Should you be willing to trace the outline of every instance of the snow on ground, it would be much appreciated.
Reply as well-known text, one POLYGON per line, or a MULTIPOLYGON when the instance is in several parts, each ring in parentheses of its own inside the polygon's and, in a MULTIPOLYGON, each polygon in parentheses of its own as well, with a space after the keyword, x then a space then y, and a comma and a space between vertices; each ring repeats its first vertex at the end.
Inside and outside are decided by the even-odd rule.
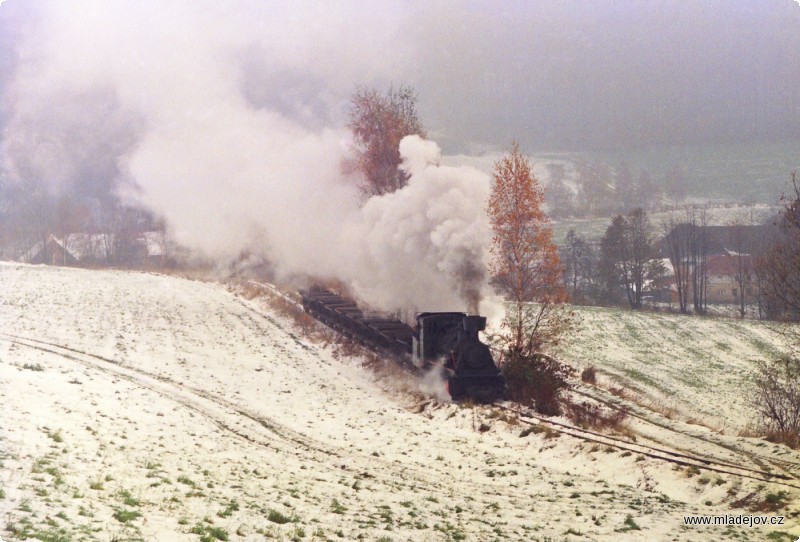
MULTIPOLYGON (((148 274, 0 264, 0 536, 5 540, 273 540, 721 540, 763 540, 771 531, 800 532, 794 519, 787 527, 687 527, 683 515, 750 513, 731 504, 743 498, 797 490, 731 475, 690 469, 549 431, 523 432, 524 426, 498 409, 422 401, 395 388, 354 361, 338 361, 327 348, 303 340, 289 321, 214 284, 148 274)), ((728 437, 723 443, 692 432, 708 431, 643 412, 631 425, 647 443, 676 441, 678 447, 757 467, 777 452, 759 441, 728 437)))
POLYGON ((738 431, 756 423, 752 416, 751 402, 755 391, 752 382, 754 360, 779 354, 784 348, 781 336, 771 324, 759 321, 722 318, 689 317, 675 314, 638 312, 596 307, 576 307, 580 332, 580 339, 569 344, 563 353, 564 359, 580 367, 594 365, 610 378, 609 385, 617 385, 642 395, 668 409, 675 409, 686 419, 692 419, 727 430, 738 431))

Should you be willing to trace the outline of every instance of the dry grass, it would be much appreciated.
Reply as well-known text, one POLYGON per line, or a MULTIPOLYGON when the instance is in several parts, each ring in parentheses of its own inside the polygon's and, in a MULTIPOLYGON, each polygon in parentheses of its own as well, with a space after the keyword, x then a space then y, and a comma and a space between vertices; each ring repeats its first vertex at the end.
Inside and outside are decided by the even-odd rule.
POLYGON ((606 389, 612 394, 622 399, 627 400, 631 400, 631 396, 629 392, 623 388, 618 386, 611 386, 606 389))
POLYGON ((628 414, 624 409, 616 410, 605 409, 596 404, 590 403, 586 400, 579 403, 573 402, 566 402, 566 413, 567 417, 580 427, 586 429, 621 431, 628 416, 628 414))
POLYGON ((800 445, 800 434, 796 431, 782 431, 775 429, 763 431, 762 434, 769 442, 783 444, 793 449, 797 449, 800 445))
POLYGON ((787 432, 782 432, 778 430, 765 428, 762 426, 750 425, 738 431, 737 436, 747 438, 763 438, 770 442, 774 443, 783 444, 793 449, 798 449, 800 446, 800 435, 796 432, 791 431, 787 432))
POLYGON ((677 409, 673 405, 669 405, 662 400, 654 400, 644 406, 652 411, 656 412, 668 419, 671 420, 675 419, 677 415, 677 409))
MULTIPOLYGON (((631 391, 619 386, 610 386, 605 389, 615 396, 656 413, 660 414, 669 420, 673 420, 677 419, 678 411, 674 405, 666 403, 663 399, 652 399, 648 400, 631 391)), ((697 423, 699 426, 704 424, 697 423)))
POLYGON ((236 286, 236 293, 240 296, 248 300, 252 300, 253 299, 264 295, 264 289, 255 284, 248 282, 244 282, 236 286))
POLYGON ((497 420, 513 426, 519 425, 519 412, 513 412, 509 413, 509 411, 493 408, 492 408, 487 415, 487 418, 497 420))

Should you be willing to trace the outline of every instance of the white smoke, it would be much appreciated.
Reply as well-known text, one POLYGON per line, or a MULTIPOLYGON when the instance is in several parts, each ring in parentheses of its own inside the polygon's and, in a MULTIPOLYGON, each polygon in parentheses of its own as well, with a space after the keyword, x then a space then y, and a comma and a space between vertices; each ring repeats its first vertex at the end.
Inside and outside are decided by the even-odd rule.
POLYGON ((451 401, 451 397, 447 389, 447 383, 444 377, 443 368, 445 360, 443 359, 434 364, 417 382, 417 387, 418 391, 427 396, 443 402, 447 402, 451 401))
POLYGON ((423 140, 417 136, 408 136, 401 141, 400 150, 406 171, 411 175, 408 185, 401 190, 367 201, 357 218, 361 230, 357 235, 364 240, 353 244, 360 269, 355 282, 358 293, 382 306, 395 306, 432 310, 466 308, 477 311, 476 302, 466 292, 475 292, 478 298, 485 282, 482 271, 471 275, 464 270, 486 268, 486 250, 491 239, 484 209, 490 190, 489 178, 479 171, 465 167, 456 168, 437 165, 440 159, 440 151, 435 143, 423 140))
POLYGON ((402 51, 391 50, 390 17, 373 19, 356 35, 342 35, 342 17, 348 16, 347 25, 357 25, 360 11, 320 7, 308 15, 253 0, 171 1, 47 0, 34 4, 35 22, 24 34, 11 84, 6 88, 5 109, 11 113, 3 136, 2 169, 22 182, 50 182, 60 191, 91 177, 102 183, 113 177, 121 193, 164 216, 176 241, 217 257, 234 257, 245 249, 267 256, 284 276, 303 274, 340 278, 366 300, 382 308, 475 309, 485 282, 482 271, 490 238, 484 211, 489 189, 489 177, 471 168, 439 167, 440 151, 436 144, 413 136, 403 140, 400 151, 411 182, 404 189, 360 204, 356 179, 347 179, 340 170, 350 145, 341 114, 356 83, 384 78, 404 63, 402 51))

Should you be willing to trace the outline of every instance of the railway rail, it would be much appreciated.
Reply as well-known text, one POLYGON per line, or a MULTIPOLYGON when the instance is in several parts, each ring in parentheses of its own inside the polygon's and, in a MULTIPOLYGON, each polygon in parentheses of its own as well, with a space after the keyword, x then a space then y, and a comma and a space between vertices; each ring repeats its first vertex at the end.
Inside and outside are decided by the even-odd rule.
POLYGON ((556 432, 586 441, 604 445, 638 454, 650 458, 686 467, 692 467, 720 474, 725 474, 783 486, 795 489, 800 489, 800 483, 791 483, 798 482, 796 478, 785 474, 777 473, 704 457, 696 456, 649 445, 632 442, 615 437, 584 429, 561 422, 530 412, 522 413, 512 408, 501 405, 495 405, 501 410, 520 416, 519 422, 531 426, 544 425, 556 432))

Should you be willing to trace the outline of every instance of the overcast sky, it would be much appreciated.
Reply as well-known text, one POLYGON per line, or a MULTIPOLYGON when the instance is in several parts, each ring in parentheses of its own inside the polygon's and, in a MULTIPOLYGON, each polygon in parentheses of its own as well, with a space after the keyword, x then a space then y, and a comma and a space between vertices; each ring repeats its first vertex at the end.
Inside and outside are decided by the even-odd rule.
MULTIPOLYGON (((243 94, 255 107, 281 112, 309 126, 341 127, 346 121, 347 100, 357 83, 383 88, 404 82, 417 88, 422 120, 447 151, 468 151, 485 145, 504 147, 514 138, 533 150, 577 150, 644 145, 742 141, 797 137, 800 129, 800 7, 792 0, 595 0, 478 2, 474 1, 405 2, 263 2, 247 0, 136 2, 5 0, 0 11, 0 83, 6 91, 4 117, 14 116, 15 98, 8 90, 20 76, 45 78, 44 70, 67 70, 72 62, 76 78, 87 65, 113 73, 136 61, 139 69, 200 70, 204 54, 226 55, 243 94)), ((141 84, 137 77, 110 83, 95 73, 91 82, 118 97, 135 89, 110 88, 117 84, 141 84)), ((76 87, 63 73, 50 84, 76 87)), ((49 104, 53 98, 53 89, 35 85, 49 104)))

